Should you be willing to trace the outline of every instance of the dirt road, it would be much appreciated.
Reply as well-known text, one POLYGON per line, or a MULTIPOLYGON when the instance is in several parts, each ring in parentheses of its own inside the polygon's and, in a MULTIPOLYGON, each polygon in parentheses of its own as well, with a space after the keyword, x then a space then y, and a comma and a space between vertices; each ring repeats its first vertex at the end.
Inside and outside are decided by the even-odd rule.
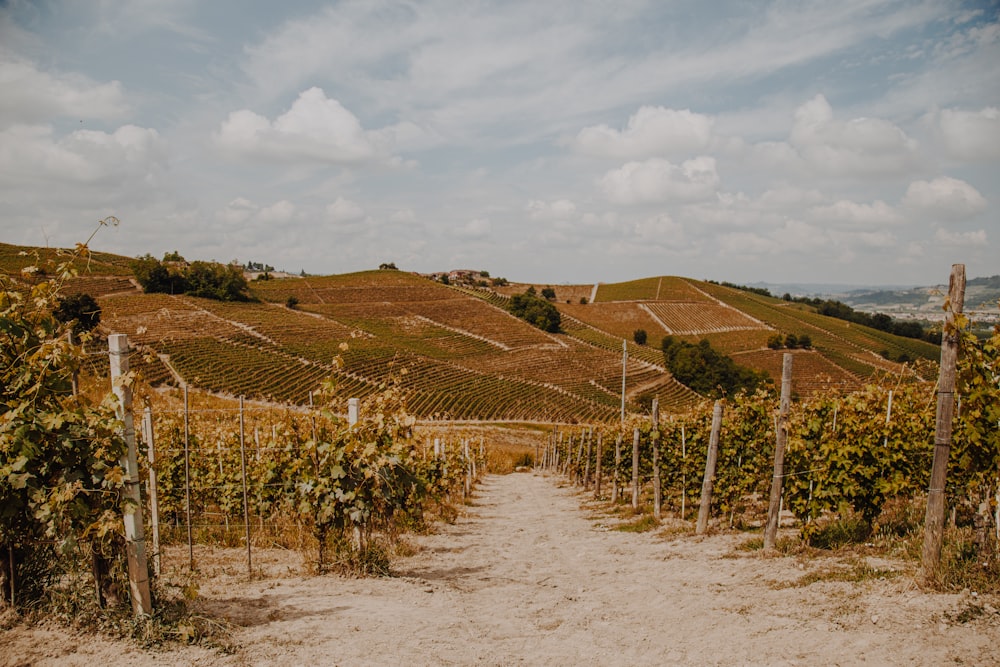
MULTIPOLYGON (((609 517, 581 509, 582 493, 557 486, 556 479, 530 473, 487 477, 465 517, 431 535, 417 538, 418 553, 395 564, 393 578, 298 577, 203 589, 205 608, 242 626, 236 637, 243 649, 229 657, 194 648, 147 655, 133 649, 121 656, 95 638, 58 649, 61 637, 41 638, 50 655, 33 652, 7 664, 123 664, 137 659, 176 663, 224 665, 881 665, 1000 665, 1000 614, 968 595, 927 594, 918 590, 907 575, 858 583, 824 580, 803 586, 803 576, 837 567, 837 562, 764 557, 734 549, 746 536, 719 535, 701 539, 688 536, 674 539, 608 530, 609 517), (962 611, 980 609, 962 624, 962 611)), ((0 650, 28 650, 16 637, 0 644, 0 650)))

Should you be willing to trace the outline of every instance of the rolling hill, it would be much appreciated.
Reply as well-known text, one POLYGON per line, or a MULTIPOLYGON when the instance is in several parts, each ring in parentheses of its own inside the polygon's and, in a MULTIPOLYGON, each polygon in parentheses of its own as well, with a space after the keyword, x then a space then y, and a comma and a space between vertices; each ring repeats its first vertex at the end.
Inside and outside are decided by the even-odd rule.
MULTIPOLYGON (((666 334, 694 341, 705 338, 744 365, 779 375, 783 350, 768 350, 767 340, 777 332, 810 335, 813 349, 796 351, 795 389, 801 394, 832 387, 853 389, 878 372, 900 373, 901 367, 882 358, 882 351, 935 361, 939 352, 935 346, 890 335, 816 314, 808 307, 692 279, 663 276, 622 283, 555 287, 557 304, 562 316, 562 332, 547 334, 506 313, 505 301, 528 286, 512 285, 494 290, 468 285, 445 285, 408 272, 384 270, 320 277, 295 277, 251 282, 257 303, 236 303, 162 294, 144 294, 127 275, 128 258, 96 253, 90 263, 78 263, 79 276, 68 280, 66 291, 91 293, 102 307, 101 333, 127 333, 137 350, 133 360, 152 383, 187 384, 213 392, 303 405, 324 382, 337 398, 365 397, 394 382, 406 393, 408 410, 424 419, 572 422, 616 420, 621 404, 623 339, 627 341, 626 384, 627 409, 637 411, 656 395, 664 410, 685 410, 702 398, 672 378, 664 366, 658 343, 666 334), (631 342, 636 328, 649 332, 648 347, 631 342)), ((0 270, 15 275, 22 265, 36 263, 36 249, 0 244, 0 270)))

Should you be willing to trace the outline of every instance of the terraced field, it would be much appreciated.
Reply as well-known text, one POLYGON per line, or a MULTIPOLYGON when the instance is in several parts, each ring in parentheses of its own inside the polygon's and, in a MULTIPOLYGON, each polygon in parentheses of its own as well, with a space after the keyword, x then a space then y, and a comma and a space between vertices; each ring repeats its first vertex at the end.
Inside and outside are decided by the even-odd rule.
POLYGON ((935 361, 939 355, 938 347, 925 342, 899 337, 845 321, 823 316, 804 306, 723 286, 705 283, 700 286, 713 296, 784 333, 793 333, 797 336, 808 335, 814 348, 830 361, 851 373, 864 378, 881 371, 899 372, 900 366, 886 361, 879 356, 878 352, 885 350, 894 355, 905 352, 914 357, 935 361))
MULTIPOLYGON (((408 276, 394 285, 372 288, 373 308, 367 305, 363 289, 350 284, 318 285, 322 297, 296 311, 271 303, 246 304, 226 303, 181 296, 153 295, 112 296, 101 299, 106 331, 126 331, 136 343, 161 354, 185 381, 218 392, 300 404, 327 378, 335 379, 335 395, 365 397, 387 382, 396 382, 406 391, 409 410, 424 418, 568 421, 604 421, 616 416, 620 400, 619 387, 620 367, 616 357, 586 345, 584 361, 574 358, 582 352, 572 344, 534 329, 487 302, 408 276), (401 301, 385 303, 374 298, 395 298, 401 301), (468 315, 462 318, 462 302, 468 315)), ((303 279, 289 279, 285 293, 302 290, 303 279)), ((269 294, 276 302, 283 293, 272 289, 269 294)), ((637 368, 635 382, 644 379, 637 368)))
MULTIPOLYGON (((615 420, 620 410, 623 339, 629 352, 625 371, 628 408, 635 411, 652 396, 658 396, 663 410, 682 410, 702 398, 672 378, 664 367, 659 339, 670 334, 693 342, 703 338, 741 363, 779 376, 781 352, 767 349, 767 339, 775 333, 809 335, 814 351, 796 351, 796 391, 804 395, 825 387, 854 387, 875 372, 899 372, 900 366, 885 360, 880 353, 936 360, 938 348, 821 316, 806 307, 700 281, 666 276, 613 284, 553 286, 562 318, 559 334, 547 334, 510 315, 504 307, 512 294, 521 293, 529 286, 515 283, 498 290, 442 284, 402 271, 371 271, 333 276, 276 279, 251 283, 258 303, 227 303, 189 297, 141 293, 128 278, 129 258, 95 253, 65 290, 95 295, 102 307, 102 333, 126 332, 137 349, 134 362, 152 382, 186 382, 218 393, 301 404, 328 379, 337 398, 369 396, 390 382, 404 390, 410 411, 422 418, 479 419, 575 422, 615 420), (649 345, 636 345, 631 338, 636 329, 647 330, 649 345)), ((24 265, 36 263, 35 250, 0 244, 0 270, 15 276, 24 265)), ((42 259, 60 259, 56 250, 36 249, 42 259)))
MULTIPOLYGON (((56 248, 24 247, 0 242, 0 273, 18 274, 23 267, 33 265, 43 268, 54 268, 69 259, 68 251, 56 248)), ((101 252, 91 252, 89 257, 74 260, 70 265, 82 275, 113 275, 130 277, 132 273, 130 266, 132 258, 101 252)))

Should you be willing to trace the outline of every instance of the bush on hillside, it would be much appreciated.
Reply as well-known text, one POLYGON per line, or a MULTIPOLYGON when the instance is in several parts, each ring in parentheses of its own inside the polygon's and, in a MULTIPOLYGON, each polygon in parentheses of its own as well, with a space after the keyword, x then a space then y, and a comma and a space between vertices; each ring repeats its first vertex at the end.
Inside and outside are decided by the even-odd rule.
POLYGON ((701 394, 716 398, 735 393, 742 388, 751 391, 771 381, 765 373, 737 365, 731 358, 715 350, 705 338, 695 345, 669 336, 664 338, 661 345, 664 355, 665 364, 676 379, 701 394))
POLYGON ((534 289, 530 287, 524 294, 512 296, 508 308, 512 314, 547 332, 554 333, 560 331, 561 321, 561 316, 557 308, 547 300, 537 295, 534 289))

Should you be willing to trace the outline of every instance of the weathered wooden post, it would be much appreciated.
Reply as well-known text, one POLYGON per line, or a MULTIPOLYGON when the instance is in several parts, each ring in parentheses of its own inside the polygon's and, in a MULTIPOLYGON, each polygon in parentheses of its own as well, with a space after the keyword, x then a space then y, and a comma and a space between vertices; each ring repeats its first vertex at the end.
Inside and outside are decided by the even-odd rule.
POLYGON ((151 615, 152 610, 146 554, 134 425, 132 410, 132 390, 127 376, 129 369, 129 350, 127 334, 113 334, 108 337, 112 388, 119 401, 117 415, 124 425, 124 436, 127 446, 127 452, 120 462, 125 471, 126 478, 125 493, 130 503, 124 514, 124 522, 130 589, 133 611, 137 614, 151 615))
POLYGON ((184 399, 184 468, 185 490, 185 505, 187 536, 187 541, 189 552, 189 570, 194 571, 193 544, 193 538, 191 516, 190 469, 190 448, 189 409, 189 397, 188 386, 185 382, 183 393, 184 399))
POLYGON ((590 483, 590 465, 592 449, 592 429, 588 431, 586 438, 586 446, 584 470, 584 490, 588 492, 590 483))
POLYGON ((703 483, 698 517, 696 527, 696 534, 703 534, 707 529, 710 511, 717 465, 717 459, 722 417, 722 402, 718 399, 714 405, 711 432, 707 453, 705 473, 703 483))
POLYGON ((776 432, 776 445, 774 459, 774 466, 767 521, 764 536, 764 550, 774 550, 780 517, 784 471, 784 458, 787 433, 791 388, 793 355, 786 352, 783 356, 783 364, 780 399, 779 416, 776 432))
POLYGON ((348 422, 349 426, 354 426, 359 421, 360 413, 360 398, 348 398, 348 422))
POLYGON ((632 505, 633 509, 638 509, 639 503, 639 454, 640 432, 639 428, 635 427, 633 431, 632 462, 632 505))
POLYGON ((243 497, 243 509, 244 517, 245 537, 247 548, 247 556, 248 578, 251 581, 253 577, 252 564, 251 539, 249 517, 248 488, 246 466, 245 429, 244 398, 241 394, 239 398, 239 430, 241 462, 241 473, 243 497))
POLYGON ((596 449, 595 482, 595 498, 600 499, 602 482, 602 463, 603 451, 602 440, 603 434, 599 431, 598 433, 596 449))
POLYGON ((682 463, 682 471, 681 512, 680 517, 682 520, 686 520, 686 434, 684 425, 682 422, 681 427, 682 463))
POLYGON ((612 480, 613 484, 611 502, 616 504, 619 500, 620 486, 621 445, 622 443, 622 434, 620 431, 616 436, 615 446, 614 465, 612 480))
POLYGON ((154 433, 151 409, 147 406, 144 410, 141 426, 143 438, 147 446, 147 460, 149 465, 148 478, 148 493, 150 501, 152 554, 154 573, 159 576, 161 569, 161 558, 159 540, 159 523, 157 483, 155 467, 155 456, 154 433))
POLYGON ((652 415, 651 419, 652 425, 651 435, 652 441, 652 459, 653 471, 652 475, 654 496, 654 516, 658 521, 661 517, 662 496, 659 463, 660 447, 659 414, 658 397, 654 397, 652 405, 652 415))
POLYGON ((934 444, 934 451, 925 520, 925 533, 922 554, 922 573, 925 581, 934 581, 939 566, 943 534, 945 507, 945 489, 952 432, 952 426, 955 404, 955 380, 960 333, 957 329, 957 316, 963 311, 966 280, 964 264, 954 264, 949 279, 948 311, 942 338, 934 444))

